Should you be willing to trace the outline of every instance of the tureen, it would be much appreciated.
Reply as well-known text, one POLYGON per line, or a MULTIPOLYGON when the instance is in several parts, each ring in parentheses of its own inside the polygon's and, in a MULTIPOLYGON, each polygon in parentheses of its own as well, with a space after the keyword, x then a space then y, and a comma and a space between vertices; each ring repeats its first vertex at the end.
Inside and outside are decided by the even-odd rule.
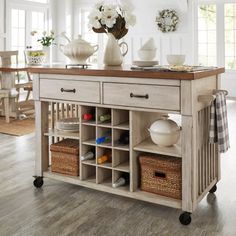
POLYGON ((64 55, 68 57, 71 61, 72 63, 77 64, 86 64, 87 59, 95 53, 98 49, 98 45, 93 46, 88 42, 84 40, 83 40, 81 35, 79 35, 78 39, 73 40, 71 41, 66 37, 69 42, 67 45, 60 45, 60 49, 64 55))
POLYGON ((151 137, 152 141, 156 144, 163 147, 167 146, 171 146, 177 143, 180 137, 180 128, 177 124, 177 123, 172 120, 168 119, 168 115, 167 117, 164 117, 160 120, 158 120, 152 124, 149 130, 151 137))

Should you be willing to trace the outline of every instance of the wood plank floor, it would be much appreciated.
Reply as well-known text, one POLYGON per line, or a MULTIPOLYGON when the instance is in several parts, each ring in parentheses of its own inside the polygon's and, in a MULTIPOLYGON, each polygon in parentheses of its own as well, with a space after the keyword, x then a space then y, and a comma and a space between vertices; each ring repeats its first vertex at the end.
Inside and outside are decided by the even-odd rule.
POLYGON ((38 235, 42 236, 65 235, 75 235, 124 236, 128 235, 133 236, 146 236, 157 235, 174 236, 236 236, 236 230, 236 121, 236 102, 229 102, 229 112, 231 144, 231 149, 227 154, 222 157, 222 179, 218 186, 218 191, 214 194, 208 195, 201 203, 192 216, 192 224, 188 226, 183 226, 179 223, 178 218, 181 211, 169 208, 120 197, 72 185, 46 179, 44 187, 39 190, 35 189, 32 184, 34 171, 34 136, 30 135, 18 138, 5 135, 0 135, 0 236, 22 235, 27 236, 38 235))

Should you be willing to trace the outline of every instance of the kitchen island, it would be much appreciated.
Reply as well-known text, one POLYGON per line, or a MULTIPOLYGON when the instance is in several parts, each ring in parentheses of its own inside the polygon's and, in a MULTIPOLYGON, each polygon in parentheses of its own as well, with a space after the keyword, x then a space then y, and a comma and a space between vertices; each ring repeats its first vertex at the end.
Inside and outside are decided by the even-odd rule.
POLYGON ((220 158, 217 145, 209 144, 208 139, 210 116, 210 104, 215 99, 214 92, 220 89, 220 74, 224 73, 224 68, 216 68, 202 71, 192 72, 133 71, 128 68, 101 68, 97 67, 84 69, 53 67, 29 67, 28 71, 34 74, 34 93, 36 116, 36 178, 33 184, 37 187, 42 187, 44 177, 50 178, 106 192, 175 208, 182 209, 183 213, 180 216, 180 223, 185 224, 191 223, 191 214, 207 193, 216 191, 216 184, 221 179, 220 168, 220 158), (182 199, 177 199, 146 192, 140 190, 140 172, 138 156, 142 153, 155 154, 180 158, 182 162, 182 199), (56 173, 51 171, 50 164, 49 144, 56 142, 64 138, 68 138, 80 140, 80 157, 93 148, 95 155, 95 160, 80 161, 80 176, 76 177, 56 173), (152 123, 167 114, 178 118, 181 122, 181 138, 178 144, 171 147, 159 147, 150 140, 148 129, 152 123), (80 132, 65 132, 56 130, 56 121, 67 117, 78 117, 80 121, 80 132), (117 188, 111 187, 123 173, 128 173, 130 178, 129 185, 117 188), (98 164, 97 158, 108 149, 112 151, 112 163, 98 164), (95 140, 108 130, 112 133, 111 143, 96 144, 95 140), (129 132, 129 145, 124 146, 117 144, 117 139, 124 130, 129 132), (111 116, 111 121, 101 123, 97 117, 108 112, 111 116), (82 116, 87 113, 95 113, 95 121, 84 121, 82 116))

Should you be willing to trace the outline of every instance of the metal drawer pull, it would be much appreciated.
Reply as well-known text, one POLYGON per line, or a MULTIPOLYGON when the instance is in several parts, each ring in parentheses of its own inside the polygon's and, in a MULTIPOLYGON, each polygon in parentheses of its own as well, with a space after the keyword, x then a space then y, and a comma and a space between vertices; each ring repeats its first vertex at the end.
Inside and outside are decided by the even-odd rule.
POLYGON ((61 88, 61 92, 63 93, 64 92, 72 93, 76 93, 76 89, 72 89, 72 90, 61 88))
POLYGON ((130 93, 130 97, 133 98, 142 98, 149 99, 149 95, 148 94, 144 95, 136 95, 132 93, 130 93))

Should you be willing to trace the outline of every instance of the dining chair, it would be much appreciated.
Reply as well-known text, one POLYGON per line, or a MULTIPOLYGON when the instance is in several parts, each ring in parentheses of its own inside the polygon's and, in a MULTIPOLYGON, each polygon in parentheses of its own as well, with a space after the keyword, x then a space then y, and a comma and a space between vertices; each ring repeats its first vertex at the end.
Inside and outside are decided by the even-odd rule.
MULTIPOLYGON (((31 79, 30 76, 26 70, 27 81, 22 83, 20 79, 20 74, 18 70, 15 71, 17 72, 11 73, 9 73, 9 79, 5 78, 4 82, 2 81, 1 89, 2 93, 1 97, 2 97, 3 107, 7 123, 9 120, 9 114, 11 111, 9 112, 11 105, 10 103, 11 99, 15 99, 15 107, 16 117, 20 117, 24 112, 34 110, 34 106, 31 101, 29 101, 30 94, 32 91, 33 84, 31 79), (22 89, 27 92, 27 95, 25 99, 26 100, 20 101, 20 93, 22 89)), ((0 56, 2 67, 7 67, 13 64, 14 63, 19 64, 18 55, 18 51, 0 51, 0 56)))

